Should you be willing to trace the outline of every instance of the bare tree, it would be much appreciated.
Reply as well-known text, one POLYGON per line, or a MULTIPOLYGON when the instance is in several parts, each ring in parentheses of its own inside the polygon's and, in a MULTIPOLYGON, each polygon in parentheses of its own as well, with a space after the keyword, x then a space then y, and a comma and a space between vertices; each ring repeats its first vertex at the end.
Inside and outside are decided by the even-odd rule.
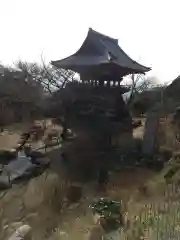
POLYGON ((130 90, 130 94, 128 98, 127 104, 131 104, 134 99, 138 94, 153 88, 153 87, 157 86, 157 79, 154 77, 145 77, 145 75, 143 74, 133 74, 129 76, 129 77, 125 82, 125 86, 127 86, 130 90))
POLYGON ((164 104, 165 97, 164 96, 164 89, 166 88, 167 84, 168 83, 159 84, 157 78, 153 77, 149 77, 145 78, 145 76, 140 77, 139 75, 135 76, 131 76, 130 80, 128 82, 129 85, 131 90, 130 91, 130 95, 127 102, 132 112, 136 113, 134 114, 144 113, 148 110, 152 108, 153 106, 157 105, 163 108, 164 104))
POLYGON ((40 107, 40 103, 43 96, 43 89, 40 83, 35 81, 24 71, 19 71, 16 69, 14 69, 6 67, 1 67, 0 80, 0 112, 1 117, 0 118, 2 119, 6 118, 5 122, 10 121, 10 118, 16 118, 13 120, 21 119, 29 115, 30 116, 34 112, 39 110, 36 110, 40 107), (8 114, 11 114, 11 117, 9 117, 8 118, 8 114))
POLYGON ((45 91, 51 93, 64 87, 67 82, 69 81, 73 81, 75 73, 73 71, 69 70, 59 69, 55 68, 49 64, 45 64, 45 63, 42 58, 42 60, 41 64, 35 63, 31 63, 20 61, 18 61, 15 65, 16 67, 22 71, 25 75, 27 79, 32 79, 36 82, 39 82, 43 87, 45 91))

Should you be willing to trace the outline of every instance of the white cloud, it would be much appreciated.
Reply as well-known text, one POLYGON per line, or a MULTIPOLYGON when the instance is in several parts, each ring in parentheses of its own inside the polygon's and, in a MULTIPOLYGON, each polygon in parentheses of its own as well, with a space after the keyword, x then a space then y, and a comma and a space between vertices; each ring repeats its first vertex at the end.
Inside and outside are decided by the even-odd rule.
POLYGON ((119 44, 134 60, 138 60, 143 64, 152 67, 151 75, 155 75, 162 81, 167 81, 176 77, 180 72, 179 60, 180 50, 180 35, 178 31, 179 5, 178 0, 155 0, 113 0, 109 1, 97 0, 41 0, 0 0, 1 8, 0 21, 1 25, 0 54, 0 61, 7 63, 11 63, 19 58, 25 59, 29 61, 39 60, 42 53, 48 61, 59 59, 75 52, 81 45, 87 33, 89 27, 108 35, 119 39, 119 44))

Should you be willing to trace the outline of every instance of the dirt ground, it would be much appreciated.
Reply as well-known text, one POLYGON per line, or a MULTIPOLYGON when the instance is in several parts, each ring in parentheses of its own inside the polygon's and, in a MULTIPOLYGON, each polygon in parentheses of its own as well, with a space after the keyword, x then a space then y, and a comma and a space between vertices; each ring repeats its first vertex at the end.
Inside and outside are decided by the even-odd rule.
POLYGON ((10 149, 15 147, 16 146, 17 146, 20 136, 20 134, 18 133, 10 133, 7 131, 6 131, 0 135, 0 148, 3 149, 10 149))

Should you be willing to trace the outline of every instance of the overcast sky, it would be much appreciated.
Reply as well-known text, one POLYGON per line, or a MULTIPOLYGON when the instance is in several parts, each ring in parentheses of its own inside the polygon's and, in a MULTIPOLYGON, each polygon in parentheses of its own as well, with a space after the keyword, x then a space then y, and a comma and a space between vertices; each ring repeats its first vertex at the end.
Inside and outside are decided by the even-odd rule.
POLYGON ((19 59, 30 61, 40 61, 40 57, 42 53, 46 61, 57 60, 74 53, 81 45, 87 34, 89 26, 95 30, 115 38, 119 38, 119 44, 122 48, 130 57, 144 65, 152 67, 151 75, 156 76, 163 82, 171 80, 180 74, 180 18, 179 16, 180 2, 177 0, 85 0, 0 0, 1 13, 0 14, 0 29, 1 33, 0 44, 0 59, 1 63, 10 64, 19 59))

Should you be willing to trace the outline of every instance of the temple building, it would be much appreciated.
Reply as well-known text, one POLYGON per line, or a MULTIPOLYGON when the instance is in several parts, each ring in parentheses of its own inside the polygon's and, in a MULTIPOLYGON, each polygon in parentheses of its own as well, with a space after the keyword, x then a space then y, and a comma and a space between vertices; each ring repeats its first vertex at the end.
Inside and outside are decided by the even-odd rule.
MULTIPOLYGON (((76 81, 68 82, 62 91, 62 95, 66 104, 65 117, 68 126, 70 127, 83 138, 81 146, 85 147, 86 140, 89 139, 94 150, 101 151, 113 147, 119 148, 122 142, 125 142, 124 134, 132 137, 132 119, 121 95, 130 90, 120 85, 124 76, 131 74, 144 74, 152 69, 139 64, 133 60, 122 50, 118 44, 118 40, 102 34, 90 28, 88 32, 87 36, 79 50, 74 54, 64 59, 56 61, 52 61, 52 65, 58 68, 69 70, 79 73, 80 77, 80 81, 76 81), (119 142, 119 139, 124 140, 119 142)), ((91 147, 90 151, 93 152, 91 147)))

